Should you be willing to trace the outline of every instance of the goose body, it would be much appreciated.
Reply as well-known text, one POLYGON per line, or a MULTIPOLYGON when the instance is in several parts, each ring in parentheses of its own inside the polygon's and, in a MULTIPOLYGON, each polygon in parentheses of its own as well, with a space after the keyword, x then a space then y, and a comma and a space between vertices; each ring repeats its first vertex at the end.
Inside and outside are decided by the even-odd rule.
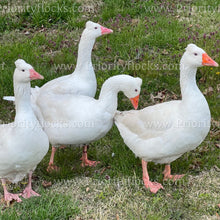
POLYGON ((126 75, 119 75, 110 78, 103 84, 100 95, 98 100, 91 97, 79 95, 74 96, 72 95, 57 95, 51 94, 39 95, 36 101, 41 110, 41 124, 43 125, 44 129, 48 136, 51 144, 56 147, 60 145, 67 144, 75 145, 86 144, 99 139, 106 135, 107 132, 111 129, 113 122, 113 118, 117 108, 117 95, 119 91, 123 91, 128 98, 138 97, 142 81, 140 78, 136 78, 126 75))
POLYGON ((164 173, 165 179, 176 179, 182 177, 182 175, 178 175, 174 176, 170 174, 170 163, 178 158, 185 153, 194 149, 204 140, 209 131, 211 118, 209 107, 205 98, 199 89, 196 84, 196 75, 197 67, 204 65, 218 66, 218 64, 209 57, 205 52, 205 51, 193 44, 189 44, 180 62, 180 83, 182 96, 182 100, 167 102, 148 107, 138 111, 117 112, 115 118, 115 122, 125 143, 134 153, 134 154, 142 159, 143 173, 143 177, 145 182, 145 186, 153 192, 157 192, 163 186, 159 184, 150 182, 145 165, 150 161, 157 163, 167 164, 164 173))
POLYGON ((42 129, 37 119, 31 116, 32 117, 24 117, 22 121, 16 121, 12 123, 5 125, 0 126, 1 137, 0 144, 0 177, 6 179, 7 179, 11 182, 16 183, 24 178, 28 172, 35 170, 37 164, 41 161, 48 151, 49 147, 48 137, 42 129))
POLYGON ((209 107, 205 99, 201 93, 201 97, 196 100, 197 105, 191 110, 180 101, 172 101, 148 107, 138 111, 133 111, 118 113, 115 118, 116 124, 120 131, 122 137, 124 137, 125 144, 129 146, 135 154, 137 156, 142 158, 147 161, 151 161, 157 163, 170 163, 178 158, 184 153, 194 149, 204 140, 210 129, 210 121, 211 119, 209 107))
MULTIPOLYGON (((105 110, 99 101, 87 96, 56 95, 56 102, 52 102, 48 103, 48 109, 44 108, 42 109, 43 118, 46 119, 44 128, 50 138, 51 145, 64 145, 89 143, 98 139, 102 137, 109 131, 112 126, 113 122, 113 115, 105 110), (56 108, 63 105, 65 107, 56 108)), ((41 97, 47 101, 48 96, 41 97)), ((52 100, 50 96, 48 100, 52 100)))
MULTIPOLYGON (((76 71, 72 74, 60 77, 59 77, 48 82, 40 88, 40 92, 43 93, 65 94, 84 95, 94 97, 96 92, 97 84, 95 75, 92 65, 90 70, 82 70, 78 72, 80 73, 76 73, 76 71), (79 74, 83 72, 87 72, 86 76, 84 77, 83 77, 79 74)), ((33 91, 36 88, 32 88, 33 91)))
POLYGON ((38 163, 43 159, 49 148, 49 141, 47 136, 41 127, 31 107, 30 94, 30 80, 43 78, 41 75, 34 71, 33 67, 25 62, 26 61, 20 59, 15 62, 16 66, 14 77, 14 86, 16 113, 15 120, 13 123, 0 125, 0 131, 1 135, 0 144, 0 177, 2 180, 4 191, 6 201, 15 200, 19 202, 21 201, 18 195, 10 194, 7 190, 5 184, 5 179, 15 183, 23 179, 26 174, 29 173, 29 183, 22 195, 23 197, 28 198, 34 195, 39 195, 31 189, 31 176, 38 163))

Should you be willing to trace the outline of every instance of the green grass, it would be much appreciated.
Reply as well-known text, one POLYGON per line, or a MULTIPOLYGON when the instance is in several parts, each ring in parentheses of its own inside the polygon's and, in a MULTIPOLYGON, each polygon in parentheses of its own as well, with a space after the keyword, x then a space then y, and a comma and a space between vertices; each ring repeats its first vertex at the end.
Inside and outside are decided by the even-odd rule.
MULTIPOLYGON (((188 43, 194 43, 203 48, 216 62, 220 63, 220 14, 216 11, 217 1, 206 0, 202 2, 197 0, 193 1, 136 1, 102 0, 92 1, 88 0, 78 1, 67 0, 63 1, 48 0, 43 3, 36 1, 9 1, 5 0, 0 2, 0 97, 13 94, 12 79, 15 59, 22 58, 33 65, 36 70, 45 76, 45 80, 33 82, 32 86, 40 86, 52 79, 73 72, 76 61, 79 39, 85 24, 87 20, 92 20, 114 30, 113 34, 98 38, 92 54, 93 63, 96 67, 100 66, 104 69, 96 68, 96 74, 98 83, 97 98, 100 91, 101 86, 106 79, 116 74, 128 74, 141 77, 143 82, 139 108, 146 107, 160 101, 151 99, 152 95, 156 96, 159 91, 164 91, 166 96, 164 101, 171 100, 175 97, 180 98, 179 75, 179 61, 188 43), (3 12, 4 7, 9 9, 17 6, 22 6, 27 9, 21 12, 9 10, 3 12), (58 64, 65 64, 72 68, 57 68, 58 64), (183 11, 183 5, 188 7, 183 11), (207 6, 212 7, 208 12, 207 6), (61 6, 66 8, 58 10, 61 6), (195 9, 190 11, 190 7, 195 9)), ((213 123, 210 133, 205 140, 196 150, 185 154, 171 165, 173 173, 186 173, 185 177, 176 183, 163 183, 165 190, 153 195, 144 189, 142 181, 142 172, 140 159, 136 158, 123 142, 115 125, 104 138, 91 144, 89 151, 89 158, 102 161, 96 168, 81 168, 79 159, 81 155, 81 148, 68 148, 57 151, 55 158, 56 164, 61 167, 61 172, 48 174, 46 170, 50 155, 50 150, 35 171, 34 187, 42 196, 38 198, 32 198, 21 203, 5 209, 3 205, 0 219, 139 219, 207 219, 220 214, 220 209, 216 206, 219 202, 219 172, 212 167, 220 167, 220 158, 219 149, 214 145, 220 141, 218 132, 220 126, 213 123), (52 182, 52 187, 45 189, 41 186, 43 180, 52 182)), ((220 118, 220 81, 219 68, 202 67, 198 69, 197 80, 199 88, 203 91, 209 87, 213 87, 213 93, 206 95, 212 115, 213 120, 218 122, 220 118)), ((2 122, 12 121, 14 117, 14 106, 0 99, 0 118, 2 122)), ((162 172, 165 166, 149 163, 149 174, 152 180, 162 182, 162 172)), ((118 110, 127 110, 132 108, 130 102, 120 92, 118 104, 118 110)), ((11 190, 15 192, 23 190, 24 184, 20 183, 16 185, 11 185, 11 190)))
POLYGON ((13 207, 6 210, 2 212, 1 217, 1 219, 8 219, 12 220, 17 219, 48 219, 52 220, 57 219, 69 219, 74 216, 81 213, 76 202, 71 202, 70 204, 71 198, 71 197, 66 195, 55 193, 45 192, 45 190, 41 190, 41 191, 43 195, 39 198, 33 198, 29 200, 25 200, 21 202, 23 203, 13 205, 13 207))

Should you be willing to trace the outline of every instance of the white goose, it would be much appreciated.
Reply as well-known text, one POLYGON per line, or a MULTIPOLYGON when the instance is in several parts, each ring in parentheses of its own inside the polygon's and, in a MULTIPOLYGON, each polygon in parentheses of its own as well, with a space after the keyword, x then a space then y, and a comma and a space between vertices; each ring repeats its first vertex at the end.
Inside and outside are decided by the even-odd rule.
MULTIPOLYGON (((109 34, 113 32, 112 30, 104 27, 98 24, 91 21, 88 21, 84 30, 81 37, 78 49, 78 55, 77 62, 75 70, 72 74, 63 76, 50 81, 45 84, 40 88, 36 88, 32 89, 32 99, 36 99, 39 94, 48 94, 46 93, 55 94, 66 94, 83 95, 87 96, 94 97, 96 92, 97 87, 97 83, 96 78, 92 64, 91 57, 92 50, 95 42, 96 38, 102 35, 109 34)), ((87 146, 84 146, 83 150, 82 163, 83 166, 94 166, 99 162, 88 160, 87 157, 87 146)), ((57 149, 52 145, 52 151, 50 160, 49 165, 47 169, 48 171, 52 170, 56 170, 59 168, 54 165, 54 156, 57 149)), ((41 109, 39 109, 39 106, 33 105, 32 106, 37 117, 39 116, 41 109)), ((4 99, 11 100, 15 100, 10 97, 4 97, 4 99)), ((47 103, 41 103, 41 107, 44 108, 43 104, 47 103)), ((38 104, 40 101, 38 98, 38 104)))
POLYGON ((10 201, 15 200, 18 202, 22 202, 18 195, 22 195, 24 198, 28 198, 32 196, 40 196, 32 190, 31 181, 32 173, 38 164, 46 154, 49 148, 49 141, 47 135, 42 129, 31 107, 30 95, 31 91, 30 85, 30 81, 36 79, 43 79, 43 77, 34 70, 32 66, 28 64, 23 60, 20 59, 15 62, 16 68, 14 74, 14 89, 16 113, 15 120, 13 123, 0 125, 0 132, 1 136, 0 143, 0 176, 4 191, 4 197, 5 201, 10 201), (6 186, 6 180, 16 183, 17 182, 24 178, 24 176, 29 172, 29 182, 22 194, 13 194, 8 192, 6 186))
POLYGON ((112 30, 104 27, 98 24, 91 21, 86 22, 86 27, 83 32, 79 43, 78 52, 77 62, 76 67, 73 73, 68 75, 62 76, 48 82, 41 87, 40 91, 43 93, 66 94, 76 94, 89 96, 94 97, 96 92, 97 86, 96 78, 92 64, 91 57, 92 50, 95 42, 96 38, 102 35, 109 34, 113 32, 112 30))
POLYGON ((140 89, 142 82, 141 78, 136 78, 126 75, 117 75, 119 76, 114 76, 105 81, 101 89, 100 95, 98 100, 88 96, 78 95, 72 95, 52 94, 48 93, 44 94, 40 93, 35 103, 41 108, 41 115, 40 120, 49 138, 50 143, 55 147, 59 147, 61 145, 75 145, 88 144, 103 137, 111 129, 113 122, 113 118, 117 109, 117 95, 119 91, 123 91, 126 96, 131 99, 133 106, 137 108, 140 89))
POLYGON ((182 177, 184 175, 171 175, 170 163, 178 158, 184 153, 194 149, 204 140, 210 129, 210 121, 211 119, 209 107, 205 98, 199 89, 196 84, 196 74, 197 68, 203 65, 208 66, 218 66, 218 64, 209 57, 205 52, 205 51, 193 44, 189 44, 187 47, 185 52, 182 57, 180 64, 180 81, 182 100, 167 102, 148 107, 138 111, 133 111, 117 112, 115 118, 115 122, 125 143, 134 153, 138 157, 142 158, 143 180, 146 187, 150 189, 151 192, 155 193, 161 188, 163 188, 161 184, 149 181, 149 176, 147 170, 147 162, 151 161, 158 163, 166 164, 164 172, 164 180, 171 179, 175 180, 182 177))

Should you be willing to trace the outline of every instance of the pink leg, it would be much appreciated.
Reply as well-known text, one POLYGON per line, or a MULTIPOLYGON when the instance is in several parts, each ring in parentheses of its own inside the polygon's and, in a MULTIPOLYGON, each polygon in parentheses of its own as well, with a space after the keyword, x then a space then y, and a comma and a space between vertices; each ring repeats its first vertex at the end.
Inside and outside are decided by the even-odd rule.
POLYGON ((170 179, 174 181, 176 181, 176 180, 181 178, 185 175, 171 175, 171 169, 169 164, 167 165, 165 165, 165 170, 163 172, 164 176, 164 180, 166 180, 170 179))
POLYGON ((27 198, 29 198, 33 196, 40 196, 39 194, 32 190, 32 182, 31 184, 32 180, 32 171, 29 172, 29 177, 28 184, 24 190, 22 194, 22 197, 27 198))
POLYGON ((143 174, 143 178, 144 184, 146 188, 149 188, 152 193, 158 193, 156 192, 160 189, 164 189, 162 185, 159 183, 155 182, 151 182, 149 179, 149 177, 147 169, 147 162, 142 159, 142 164, 143 174))
POLYGON ((0 180, 2 181, 2 185, 4 190, 4 200, 7 202, 13 201, 14 200, 18 202, 22 202, 22 200, 18 197, 22 194, 13 194, 8 192, 6 187, 6 183, 5 179, 0 180))
POLYGON ((54 156, 57 149, 53 146, 52 145, 52 150, 50 159, 49 164, 47 168, 47 172, 56 171, 60 170, 59 169, 59 167, 55 165, 54 164, 54 156))
POLYGON ((87 145, 84 145, 83 149, 83 153, 81 159, 79 160, 82 160, 81 166, 83 167, 87 166, 91 166, 95 167, 98 163, 101 163, 98 161, 94 161, 88 160, 87 149, 87 145))

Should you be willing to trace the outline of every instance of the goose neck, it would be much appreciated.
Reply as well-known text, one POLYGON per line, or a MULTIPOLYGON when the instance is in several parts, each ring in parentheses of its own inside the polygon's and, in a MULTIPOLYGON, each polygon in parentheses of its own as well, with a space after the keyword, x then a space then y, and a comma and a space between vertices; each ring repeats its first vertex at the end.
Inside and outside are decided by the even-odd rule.
POLYGON ((99 97, 99 101, 101 102, 108 112, 111 112, 113 115, 117 109, 117 101, 118 101, 117 97, 118 93, 121 89, 121 82, 120 82, 116 79, 118 78, 112 77, 110 78, 104 82, 103 87, 102 85, 101 91, 99 97))
POLYGON ((199 93, 201 93, 196 83, 196 75, 197 69, 196 67, 192 67, 182 64, 180 66, 180 83, 182 98, 183 101, 188 99, 199 93))
POLYGON ((24 117, 28 112, 32 112, 31 104, 30 99, 30 83, 14 83, 14 90, 15 100, 16 118, 17 120, 24 117))
POLYGON ((80 41, 78 51, 78 55, 77 59, 76 70, 82 70, 80 69, 85 68, 90 69, 92 66, 91 55, 92 51, 95 41, 95 39, 91 39, 87 37, 87 36, 83 34, 80 41))

